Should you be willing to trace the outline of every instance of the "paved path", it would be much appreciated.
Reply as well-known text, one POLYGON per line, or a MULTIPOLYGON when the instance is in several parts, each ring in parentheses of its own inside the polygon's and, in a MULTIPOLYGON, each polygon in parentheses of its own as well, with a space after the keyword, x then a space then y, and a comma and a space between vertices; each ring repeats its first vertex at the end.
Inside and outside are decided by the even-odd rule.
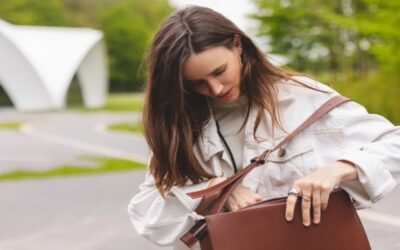
MULTIPOLYGON (((1 194, 0 199, 0 250, 7 250, 51 250, 55 249, 60 250, 126 250, 130 249, 145 250, 152 250, 171 249, 158 247, 147 241, 136 233, 130 223, 127 213, 127 205, 130 199, 137 191, 138 184, 143 180, 144 171, 132 171, 131 172, 42 180, 35 180, 16 182, 6 182, 0 183, 1 194)), ((362 217, 372 217, 368 219, 362 219, 374 250, 393 250, 400 249, 400 244, 398 238, 400 231, 400 198, 400 186, 392 194, 372 208, 361 213, 362 217)))
MULTIPOLYGON (((139 171, 75 177, 5 182, 0 182, 0 250, 28 249, 33 250, 73 249, 92 250, 102 249, 119 250, 129 249, 148 250, 169 249, 155 246, 138 235, 130 224, 127 213, 127 205, 130 199, 137 191, 137 187, 143 179, 144 172, 139 171)), ((122 133, 109 133, 104 130, 104 124, 123 121, 133 122, 139 117, 129 113, 41 113, 25 114, 6 109, 0 109, 0 121, 26 121, 25 125, 21 132, 15 131, 0 130, 0 173, 18 168, 31 169, 44 169, 53 168, 65 164, 93 165, 93 163, 82 160, 80 156, 84 155, 113 156, 129 159, 146 160, 148 153, 144 139, 138 136, 122 133)), ((400 234, 400 186, 393 193, 370 209, 361 211, 360 214, 374 249, 391 250, 400 249, 398 238, 400 234)))
POLYGON ((145 162, 148 154, 148 150, 144 138, 130 134, 119 132, 110 133, 104 128, 106 124, 110 124, 118 122, 134 122, 138 119, 138 115, 133 113, 105 113, 97 112, 93 113, 75 112, 23 113, 18 113, 11 109, 0 109, 0 122, 15 121, 21 121, 25 123, 20 131, 16 131, 0 129, 0 172, 5 172, 16 169, 29 169, 40 170, 49 169, 63 165, 93 166, 95 163, 86 159, 82 159, 82 156, 107 156, 140 161, 145 162))
POLYGON ((144 171, 130 172, 63 178, 57 178, 45 180, 32 180, 0 183, 0 250, 9 250, 107 250, 152 250, 171 249, 157 247, 136 233, 130 222, 127 211, 128 202, 137 191, 137 186, 143 179, 144 171))

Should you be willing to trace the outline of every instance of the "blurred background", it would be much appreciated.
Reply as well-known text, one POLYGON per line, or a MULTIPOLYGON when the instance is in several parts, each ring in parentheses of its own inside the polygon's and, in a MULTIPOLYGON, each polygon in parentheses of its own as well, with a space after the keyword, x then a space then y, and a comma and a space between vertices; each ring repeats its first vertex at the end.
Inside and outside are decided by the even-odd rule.
MULTIPOLYGON (((385 116, 395 124, 400 124, 400 2, 396 0, 343 0, 333 1, 311 0, 240 0, 234 1, 156 0, 0 0, 0 17, 6 24, 0 23, 0 67, 8 67, 13 60, 1 48, 7 39, 8 28, 63 27, 95 30, 101 33, 105 69, 101 100, 95 105, 88 105, 85 96, 97 87, 94 81, 84 88, 84 77, 79 70, 71 71, 61 106, 38 110, 20 110, 11 96, 10 87, 21 83, 11 82, 0 74, 0 222, 0 249, 160 249, 135 234, 125 210, 129 200, 137 191, 137 187, 143 178, 148 149, 141 133, 140 115, 143 104, 143 91, 146 71, 143 59, 152 35, 165 17, 177 8, 190 4, 208 6, 228 17, 249 34, 274 63, 312 76, 365 106, 371 112, 385 116)), ((362 217, 375 249, 400 249, 396 240, 400 227, 400 214, 393 209, 399 203, 398 188, 392 198, 368 211, 362 217)), ((43 41, 43 52, 35 50, 37 61, 45 56, 49 41, 48 37, 20 36, 18 41, 28 48, 37 39, 43 41)), ((69 43, 81 43, 82 36, 73 36, 70 40, 59 43, 66 48, 69 43)), ((35 96, 27 86, 25 94, 34 100, 35 96)), ((63 56, 53 63, 63 65, 63 56)), ((80 67, 86 62, 83 58, 76 66, 80 67)), ((24 67, 17 67, 22 75, 24 67)))
MULTIPOLYGON (((395 98, 399 95, 400 33, 399 2, 394 0, 384 1, 375 0, 305 1, 275 0, 235 1, 235 4, 229 4, 225 1, 194 1, 174 0, 169 2, 165 0, 154 1, 132 0, 52 0, 45 1, 24 0, 2 0, 0 7, 0 18, 14 24, 29 25, 79 27, 89 27, 101 30, 104 34, 109 61, 110 83, 110 94, 140 92, 143 88, 143 82, 145 71, 142 62, 145 50, 153 33, 165 16, 178 6, 189 3, 194 4, 213 5, 214 9, 219 10, 232 19, 242 28, 251 34, 268 54, 283 55, 285 66, 298 71, 308 73, 328 84, 333 86, 346 95, 365 105, 370 111, 379 113, 387 117, 394 123, 400 123, 400 105, 395 98)), ((71 85, 69 103, 73 104, 79 91, 71 85)), ((12 104, 3 90, 0 100, 3 106, 12 104)))

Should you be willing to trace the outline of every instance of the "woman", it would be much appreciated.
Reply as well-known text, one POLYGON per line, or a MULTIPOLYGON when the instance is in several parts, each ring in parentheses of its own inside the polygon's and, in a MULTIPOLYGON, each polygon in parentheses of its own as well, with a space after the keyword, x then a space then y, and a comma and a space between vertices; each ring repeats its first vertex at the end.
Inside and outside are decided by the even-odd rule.
MULTIPOLYGON (((143 117, 145 136, 152 152, 148 167, 148 174, 137 195, 131 200, 128 211, 133 224, 138 232, 159 245, 174 245, 176 249, 185 249, 179 238, 197 219, 201 219, 217 196, 191 200, 186 193, 203 189, 218 183, 249 163, 251 159, 277 144, 283 137, 293 130, 330 97, 337 95, 335 91, 311 79, 272 65, 254 44, 249 37, 223 16, 207 8, 193 6, 177 11, 167 18, 154 37, 148 56, 148 76, 145 108, 143 117)), ((349 193, 357 207, 363 207, 382 198, 397 185, 389 170, 398 168, 400 160, 400 129, 382 117, 368 114, 363 107, 353 102, 349 102, 336 108, 305 130, 286 146, 270 156, 264 165, 253 170, 234 191, 228 201, 227 209, 234 211, 261 200, 289 195, 286 208, 286 220, 292 220, 294 216, 301 216, 305 227, 320 223, 321 214, 328 205, 329 195, 335 187, 339 186, 349 193), (302 194, 302 215, 294 215, 294 207, 299 197, 291 194, 302 194)))

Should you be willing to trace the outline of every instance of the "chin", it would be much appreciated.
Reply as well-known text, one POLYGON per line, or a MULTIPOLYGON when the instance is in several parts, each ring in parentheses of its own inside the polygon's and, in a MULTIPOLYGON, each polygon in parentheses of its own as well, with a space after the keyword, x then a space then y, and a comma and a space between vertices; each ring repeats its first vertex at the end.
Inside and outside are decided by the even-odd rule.
POLYGON ((231 95, 230 100, 229 98, 229 102, 233 102, 238 100, 240 96, 240 92, 238 91, 234 91, 231 95))
POLYGON ((222 98, 215 98, 219 101, 225 103, 230 103, 234 102, 238 100, 240 96, 240 91, 233 89, 232 89, 228 95, 222 98))

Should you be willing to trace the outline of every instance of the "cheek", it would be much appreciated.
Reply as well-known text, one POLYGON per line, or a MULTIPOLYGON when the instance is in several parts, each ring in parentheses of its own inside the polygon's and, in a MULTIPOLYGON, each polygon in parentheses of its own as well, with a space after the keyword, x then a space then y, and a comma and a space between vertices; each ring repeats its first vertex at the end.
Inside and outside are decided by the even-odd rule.
POLYGON ((224 83, 231 85, 238 85, 240 82, 240 68, 234 67, 233 67, 229 69, 223 77, 224 79, 223 78, 224 83))

